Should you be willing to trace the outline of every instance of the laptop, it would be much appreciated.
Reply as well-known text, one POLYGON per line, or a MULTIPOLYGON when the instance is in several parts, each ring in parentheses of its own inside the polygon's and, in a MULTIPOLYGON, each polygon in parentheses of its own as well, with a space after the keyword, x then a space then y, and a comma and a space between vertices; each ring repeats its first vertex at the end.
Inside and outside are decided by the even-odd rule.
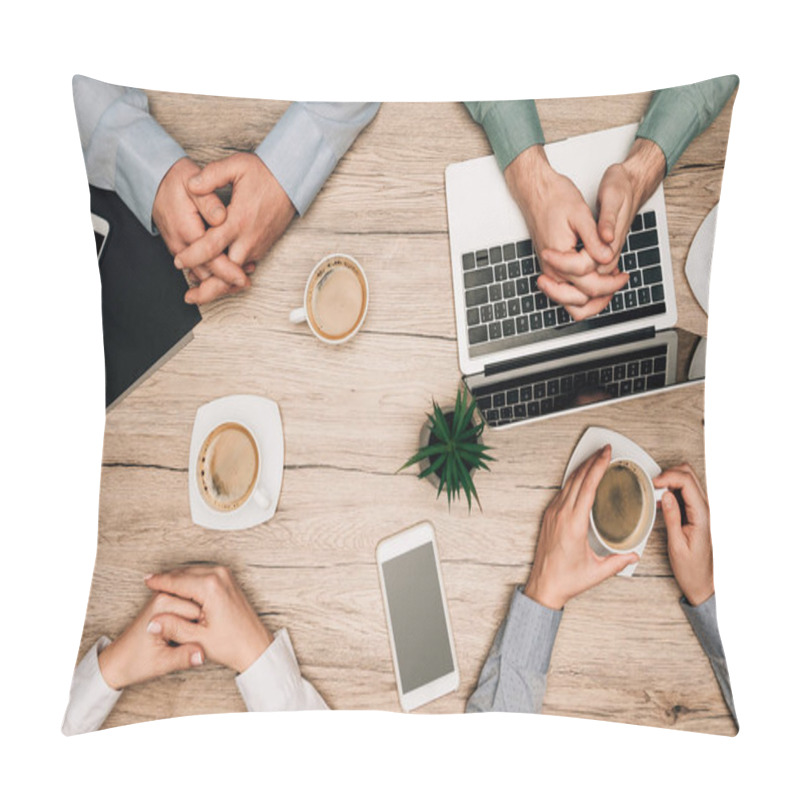
MULTIPOLYGON (((602 312, 584 321, 574 321, 562 306, 550 300, 535 287, 540 268, 525 221, 509 192, 494 155, 448 165, 445 178, 459 361, 463 379, 489 427, 512 426, 574 411, 591 404, 616 402, 648 392, 665 390, 704 376, 700 338, 674 328, 677 312, 665 203, 662 184, 637 213, 620 257, 619 267, 631 277, 602 312)), ((624 160, 633 142, 638 125, 632 124, 574 137, 544 146, 551 165, 574 182, 591 208, 596 208, 597 189, 607 166, 624 160)))

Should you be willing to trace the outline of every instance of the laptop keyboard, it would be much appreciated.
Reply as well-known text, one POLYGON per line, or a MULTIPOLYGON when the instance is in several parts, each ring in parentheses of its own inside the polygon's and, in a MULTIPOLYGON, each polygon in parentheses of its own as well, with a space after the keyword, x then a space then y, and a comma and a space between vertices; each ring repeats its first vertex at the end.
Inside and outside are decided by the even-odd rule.
MULTIPOLYGON (((538 290, 535 279, 542 272, 531 241, 527 239, 462 254, 468 338, 470 347, 493 343, 503 349, 535 341, 537 332, 546 333, 567 327, 575 322, 563 307, 538 290)), ((637 317, 646 314, 648 307, 663 303, 665 297, 655 212, 647 211, 635 217, 619 259, 619 269, 630 274, 629 282, 614 295, 608 306, 596 316, 610 318, 603 322, 610 323, 618 316, 629 316, 634 309, 637 317)))
POLYGON ((662 388, 666 385, 667 344, 648 347, 632 352, 532 374, 471 389, 472 394, 486 421, 492 428, 604 400, 633 395, 662 388))

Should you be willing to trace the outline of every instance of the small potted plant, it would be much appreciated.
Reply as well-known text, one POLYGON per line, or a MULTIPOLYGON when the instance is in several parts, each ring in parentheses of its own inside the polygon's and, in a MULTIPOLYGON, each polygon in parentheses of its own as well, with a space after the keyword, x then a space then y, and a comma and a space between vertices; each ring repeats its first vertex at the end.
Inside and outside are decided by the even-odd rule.
POLYGON ((454 496, 460 497, 463 489, 470 510, 473 497, 481 508, 471 474, 477 469, 489 469, 487 461, 495 460, 486 452, 490 449, 480 441, 484 423, 474 424, 475 401, 467 402, 466 393, 459 389, 454 408, 444 411, 434 400, 433 411, 427 415, 428 421, 423 427, 420 439, 420 449, 399 469, 404 469, 415 464, 420 464, 419 479, 426 478, 438 485, 437 497, 446 490, 449 506, 454 496))

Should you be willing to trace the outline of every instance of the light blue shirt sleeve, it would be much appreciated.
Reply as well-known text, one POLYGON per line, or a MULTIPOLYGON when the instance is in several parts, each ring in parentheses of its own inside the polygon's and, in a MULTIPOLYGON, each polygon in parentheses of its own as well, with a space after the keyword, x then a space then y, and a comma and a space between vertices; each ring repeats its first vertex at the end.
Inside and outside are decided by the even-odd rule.
POLYGON ((344 154, 377 113, 380 104, 372 103, 297 102, 290 106, 255 151, 273 174, 289 197, 299 214, 304 214, 344 154))
POLYGON ((164 176, 173 164, 186 155, 185 150, 150 116, 147 96, 140 90, 111 85, 76 74, 73 78, 73 94, 80 137, 89 183, 101 189, 115 191, 148 231, 154 234, 158 232, 152 221, 152 208, 158 188, 164 176))
POLYGON ((508 613, 497 633, 481 671, 476 689, 467 701, 466 712, 502 711, 539 713, 542 707, 551 655, 562 613, 543 606, 528 598, 519 586, 513 594, 508 613))
POLYGON ((714 121, 738 85, 739 79, 735 74, 693 84, 656 91, 653 96, 643 119, 637 131, 637 137, 652 140, 661 148, 666 160, 666 173, 669 173, 688 145, 714 121))
POLYGON ((681 598, 680 604, 700 643, 709 660, 727 706, 738 729, 738 720, 734 706, 730 679, 727 664, 717 623, 716 602, 714 594, 708 600, 697 606, 691 605, 685 597, 681 598))

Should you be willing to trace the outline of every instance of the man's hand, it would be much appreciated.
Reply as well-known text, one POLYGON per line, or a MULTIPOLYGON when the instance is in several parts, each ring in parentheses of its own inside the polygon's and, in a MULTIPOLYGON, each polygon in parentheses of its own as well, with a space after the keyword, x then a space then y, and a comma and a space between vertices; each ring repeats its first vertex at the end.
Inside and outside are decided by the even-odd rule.
POLYGON ((237 264, 246 265, 260 260, 282 235, 295 215, 295 209, 287 195, 276 179, 259 157, 253 154, 238 153, 220 161, 210 163, 197 175, 189 181, 188 188, 199 197, 232 183, 232 194, 225 222, 209 229, 205 235, 178 253, 175 260, 176 266, 190 269, 207 262, 227 250, 228 257, 237 264))
POLYGON ((542 146, 536 145, 524 150, 505 169, 505 178, 510 191, 521 210, 532 237, 542 270, 538 283, 540 289, 555 301, 561 303, 574 319, 583 319, 599 312, 610 302, 611 296, 627 282, 627 274, 617 272, 612 249, 600 239, 594 217, 583 197, 572 182, 551 167, 542 146), (601 274, 597 266, 613 263, 607 274, 601 274), (576 249, 580 238, 584 249, 576 249))
POLYGON ((588 541, 589 518, 598 485, 610 462, 611 449, 608 445, 589 458, 573 472, 546 510, 539 537, 531 573, 524 593, 541 605, 557 610, 562 608, 568 600, 619 572, 628 565, 639 560, 635 553, 598 557, 591 548, 588 541))
POLYGON ((663 179, 666 169, 666 160, 660 147, 650 140, 636 139, 627 158, 621 163, 610 166, 605 172, 598 191, 598 235, 614 253, 606 269, 610 269, 617 262, 634 218, 642 204, 651 196, 663 179))
POLYGON ((145 582, 154 591, 167 593, 197 605, 201 612, 195 620, 189 620, 187 616, 166 611, 153 616, 150 627, 151 635, 180 643, 196 642, 201 645, 207 657, 240 673, 245 671, 266 649, 272 642, 272 636, 261 622, 227 568, 219 566, 197 566, 151 576, 145 582))
MULTIPOLYGON (((155 223, 168 249, 174 255, 202 237, 206 230, 206 222, 211 225, 220 225, 227 217, 225 207, 213 191, 197 194, 189 191, 188 181, 200 172, 200 168, 188 158, 181 158, 171 167, 162 180, 155 197, 152 214, 155 223)), ((192 277, 201 283, 202 289, 190 289, 185 296, 187 302, 202 303, 221 295, 243 290, 249 286, 249 280, 243 269, 220 252, 202 262, 193 264, 190 270, 192 277)))
POLYGON ((165 613, 188 622, 200 618, 201 608, 191 601, 166 594, 155 594, 122 635, 105 648, 98 657, 101 674, 110 687, 118 690, 175 671, 202 665, 205 659, 203 648, 195 642, 188 641, 177 647, 172 647, 167 639, 150 631, 149 624, 152 616, 165 613))
POLYGON ((673 490, 664 493, 661 500, 661 506, 667 530, 667 540, 670 563, 677 582, 688 602, 696 606, 706 601, 714 593, 713 570, 713 558, 710 531, 710 520, 708 500, 696 475, 688 463, 664 472, 652 481, 655 487, 673 490), (674 494, 674 490, 680 490, 686 513, 686 524, 682 523, 681 510, 674 494))

